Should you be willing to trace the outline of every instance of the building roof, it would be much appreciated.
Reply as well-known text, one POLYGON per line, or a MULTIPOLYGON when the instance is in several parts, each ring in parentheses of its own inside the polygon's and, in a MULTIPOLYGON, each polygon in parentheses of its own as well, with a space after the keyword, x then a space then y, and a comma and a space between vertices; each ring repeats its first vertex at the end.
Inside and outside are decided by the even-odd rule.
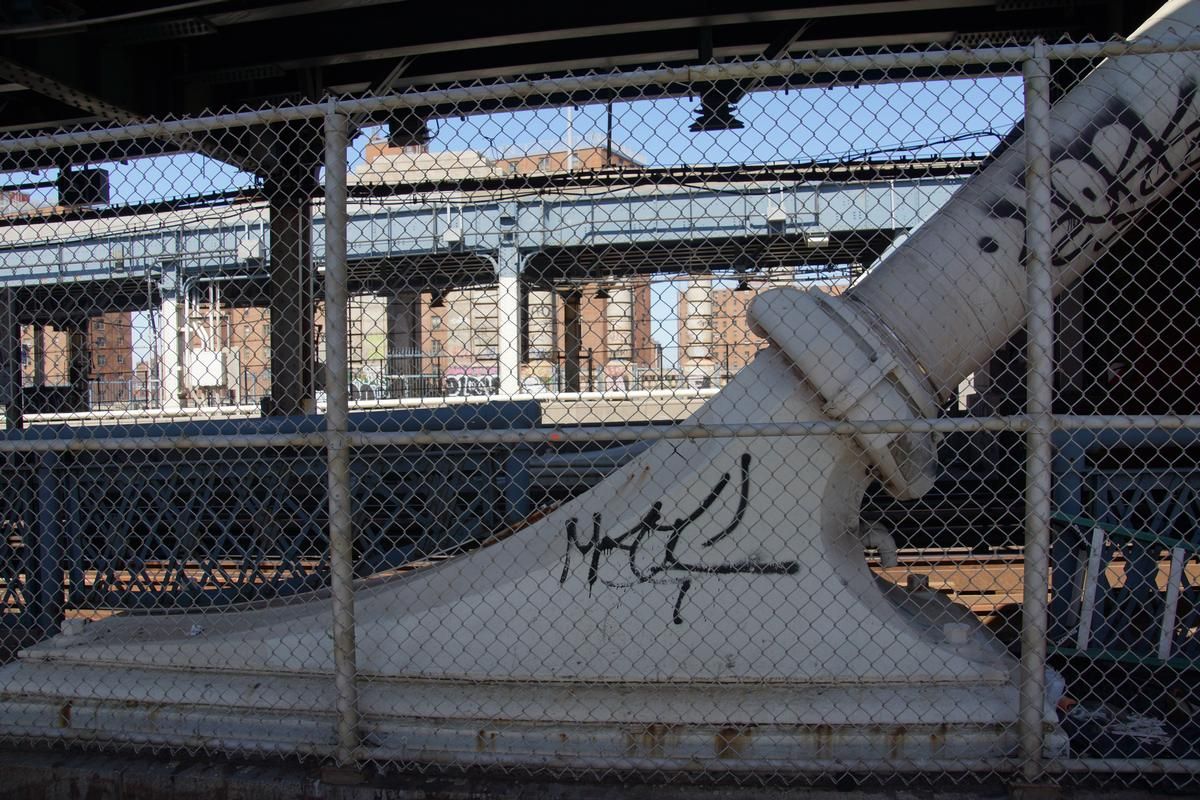
POLYGON ((480 179, 499 176, 503 173, 497 163, 472 150, 428 152, 401 148, 385 148, 373 143, 367 146, 365 160, 354 167, 347 181, 354 184, 385 183, 406 183, 418 181, 454 181, 472 178, 480 179))

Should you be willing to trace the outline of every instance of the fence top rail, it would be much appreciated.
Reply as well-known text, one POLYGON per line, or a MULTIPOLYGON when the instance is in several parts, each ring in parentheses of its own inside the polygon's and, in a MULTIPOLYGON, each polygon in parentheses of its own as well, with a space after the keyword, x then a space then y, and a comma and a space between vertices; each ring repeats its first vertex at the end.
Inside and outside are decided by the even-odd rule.
MULTIPOLYGON (((514 427, 447 429, 416 429, 358 430, 345 435, 350 447, 496 445, 520 445, 729 438, 824 436, 848 436, 883 433, 961 433, 983 431, 1026 431, 1031 423, 1028 417, 1021 415, 1002 417, 971 417, 846 421, 811 421, 727 424, 701 423, 514 427)), ((37 426, 0 437, 0 453, 207 449, 234 448, 318 447, 326 445, 327 435, 319 418, 282 418, 294 423, 296 419, 309 419, 308 424, 261 431, 197 430, 195 426, 167 433, 143 431, 144 426, 120 426, 116 429, 37 426)), ((1057 430, 1172 431, 1200 431, 1200 416, 1062 416, 1052 418, 1057 430)))
MULTIPOLYGON (((537 105, 547 107, 585 104, 588 93, 594 102, 602 102, 621 91, 641 91, 647 97, 694 94, 696 85, 722 80, 750 81, 751 89, 774 88, 770 82, 820 75, 854 75, 845 81, 857 84, 923 80, 914 69, 1012 65, 1012 72, 1033 53, 1033 45, 1009 44, 1005 45, 840 55, 809 55, 805 57, 656 68, 450 86, 383 96, 327 99, 319 102, 176 119, 148 120, 113 126, 0 139, 0 155, 13 155, 51 149, 120 142, 135 139, 169 139, 207 131, 322 118, 329 113, 358 117, 404 109, 453 107, 455 114, 488 113, 496 110, 496 100, 517 101, 537 99, 537 105), (912 70, 907 78, 895 76, 895 70, 912 70)), ((1193 34, 1157 40, 1065 42, 1044 46, 1042 52, 1052 60, 1085 59, 1200 51, 1200 34, 1193 34)))

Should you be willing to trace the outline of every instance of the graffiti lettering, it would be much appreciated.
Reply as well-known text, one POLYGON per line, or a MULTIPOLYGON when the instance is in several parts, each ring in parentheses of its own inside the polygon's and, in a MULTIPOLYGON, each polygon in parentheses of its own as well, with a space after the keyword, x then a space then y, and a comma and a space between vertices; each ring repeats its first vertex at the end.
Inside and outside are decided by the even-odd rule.
MULTIPOLYGON (((799 571, 799 563, 794 561, 768 562, 753 559, 716 563, 694 563, 681 560, 678 552, 685 533, 709 511, 731 483, 732 476, 727 471, 717 482, 693 511, 670 522, 663 520, 663 500, 656 501, 632 528, 616 536, 604 535, 602 513, 593 513, 590 533, 586 539, 581 536, 578 517, 567 520, 565 528, 567 548, 559 584, 565 584, 571 568, 572 552, 578 552, 588 565, 587 582, 590 592, 597 583, 612 588, 625 588, 640 584, 672 584, 678 587, 671 618, 675 624, 682 624, 681 607, 696 574, 728 575, 733 574, 794 574, 799 571), (612 554, 620 559, 618 574, 626 576, 613 579, 601 577, 601 561, 612 554), (661 553, 646 562, 644 554, 652 540, 663 543, 661 553)), ((731 521, 716 534, 699 543, 700 547, 710 547, 730 536, 740 527, 749 501, 751 455, 743 454, 740 459, 740 476, 737 508, 731 521)))
MULTIPOLYGON (((1179 86, 1175 106, 1162 131, 1156 134, 1142 117, 1120 98, 1113 98, 1069 144, 1052 147, 1053 264, 1060 269, 1067 266, 1086 251, 1098 255, 1131 218, 1141 213, 1149 202, 1157 197, 1169 182, 1178 181, 1200 163, 1200 148, 1196 147, 1200 129, 1197 85, 1190 81, 1179 86)), ((1024 176, 1022 172, 1003 196, 989 199, 985 205, 990 217, 1025 223, 1024 176)), ((978 240, 980 250, 988 254, 999 248, 994 238, 986 235, 978 240)))
POLYGON ((445 395, 450 396, 462 397, 473 396, 485 396, 499 393, 499 379, 496 374, 474 375, 445 375, 445 395))

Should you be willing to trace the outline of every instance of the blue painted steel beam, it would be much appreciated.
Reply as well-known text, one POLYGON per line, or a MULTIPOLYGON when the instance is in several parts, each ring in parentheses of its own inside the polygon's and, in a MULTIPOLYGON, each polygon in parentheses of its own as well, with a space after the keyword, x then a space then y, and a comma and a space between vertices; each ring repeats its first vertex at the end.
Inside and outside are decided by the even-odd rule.
MULTIPOLYGON (((524 255, 545 251, 694 243, 736 239, 763 239, 911 229, 944 203, 964 179, 952 177, 852 183, 728 184, 725 188, 674 186, 598 190, 501 200, 474 195, 351 203, 347 252, 352 263, 365 264, 427 259, 434 264, 496 254, 503 243, 513 245, 524 255), (513 241, 502 241, 512 231, 513 241)), ((22 226, 5 229, 0 244, 0 286, 115 280, 180 273, 184 279, 265 276, 264 258, 270 247, 265 207, 247 206, 235 212, 225 209, 22 226)), ((312 243, 318 253, 324 244, 323 222, 318 213, 312 243)))

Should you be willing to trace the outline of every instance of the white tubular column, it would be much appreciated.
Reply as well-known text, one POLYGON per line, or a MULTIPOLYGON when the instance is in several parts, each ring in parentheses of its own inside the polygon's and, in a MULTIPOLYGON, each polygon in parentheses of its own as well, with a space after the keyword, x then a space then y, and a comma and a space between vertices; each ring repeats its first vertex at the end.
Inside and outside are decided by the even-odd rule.
POLYGON ((687 381, 695 386, 702 383, 705 378, 711 377, 715 370, 712 348, 713 332, 712 280, 710 276, 690 280, 684 296, 685 314, 684 327, 685 349, 684 370, 687 381))
POLYGON ((179 338, 180 329, 179 320, 180 312, 178 290, 169 290, 164 286, 160 304, 158 339, 159 358, 158 373, 160 382, 159 389, 159 404, 162 410, 169 412, 180 410, 179 393, 180 361, 179 338))
POLYGON ((606 310, 606 342, 609 360, 618 359, 632 360, 634 335, 632 318, 634 298, 633 290, 627 285, 620 285, 611 290, 606 310))
POLYGON ((501 218, 501 241, 496 262, 498 286, 497 297, 498 361, 499 388, 501 396, 511 396, 520 392, 520 343, 521 339, 520 292, 520 279, 521 257, 516 245, 516 211, 514 209, 501 218))
MULTIPOLYGON (((1200 56, 1193 51, 1169 54, 1123 56, 1105 61, 1054 105, 1049 117, 1053 183, 1051 277, 1056 292, 1079 276, 1136 217, 1139 211, 1177 188, 1197 171, 1193 129, 1200 120, 1200 108, 1188 89, 1200 82, 1200 56)), ((946 397, 1026 321, 1026 279, 1022 251, 1025 245, 1025 144, 1022 138, 975 178, 882 264, 846 294, 855 302, 865 305, 906 346, 929 377, 938 396, 946 397)), ((1168 38, 1200 27, 1200 3, 1175 1, 1166 4, 1130 38, 1168 38)))

